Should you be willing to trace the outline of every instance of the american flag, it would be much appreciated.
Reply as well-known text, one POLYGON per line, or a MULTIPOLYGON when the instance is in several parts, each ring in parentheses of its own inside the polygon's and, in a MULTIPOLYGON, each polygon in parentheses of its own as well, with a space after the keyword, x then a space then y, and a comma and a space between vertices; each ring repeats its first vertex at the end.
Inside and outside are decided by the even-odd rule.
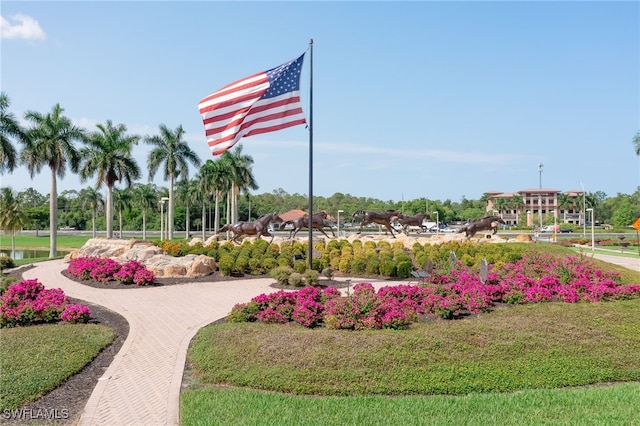
POLYGON ((306 123, 300 101, 299 83, 304 54, 296 59, 264 72, 260 72, 227 85, 201 100, 198 107, 203 119, 207 141, 213 156, 219 155, 232 147, 243 137, 280 130, 293 126, 306 123))

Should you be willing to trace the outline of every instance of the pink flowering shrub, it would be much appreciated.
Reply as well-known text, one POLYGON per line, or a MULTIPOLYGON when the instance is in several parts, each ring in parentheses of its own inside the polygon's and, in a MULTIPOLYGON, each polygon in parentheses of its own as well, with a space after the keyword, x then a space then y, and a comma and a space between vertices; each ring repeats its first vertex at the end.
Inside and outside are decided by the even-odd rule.
POLYGON ((90 318, 90 310, 87 306, 76 304, 71 304, 66 307, 60 316, 60 318, 64 321, 72 323, 87 323, 90 318))
MULTIPOLYGON (((61 289, 47 289, 36 279, 23 281, 12 285, 0 296, 0 328, 31 325, 31 324, 56 322, 61 319, 66 321, 67 316, 63 314, 69 306, 69 301, 61 289)), ((90 314, 88 308, 78 305, 70 305, 79 307, 75 309, 86 308, 86 315, 77 317, 76 321, 88 319, 90 314)))
POLYGON ((332 287, 321 291, 312 286, 295 292, 280 291, 276 293, 259 295, 246 304, 239 304, 234 307, 229 317, 230 321, 258 321, 270 323, 286 323, 295 322, 309 328, 323 326, 333 329, 355 330, 368 329, 405 329, 412 323, 430 315, 443 319, 452 319, 465 314, 475 314, 489 311, 498 302, 515 304, 560 301, 566 303, 593 302, 636 297, 640 297, 640 285, 620 285, 619 275, 597 269, 589 259, 570 256, 559 259, 550 255, 533 253, 524 255, 520 260, 489 269, 485 282, 481 281, 478 273, 458 262, 456 267, 442 274, 433 274, 427 282, 419 286, 405 285, 382 287, 376 292, 371 283, 358 283, 353 288, 353 293, 348 297, 342 297, 340 291, 332 287))
POLYGON ((134 260, 121 264, 110 258, 86 257, 73 259, 67 268, 68 273, 82 280, 87 280, 92 279, 101 282, 118 281, 124 284, 135 284, 139 286, 153 284, 155 281, 155 276, 153 272, 145 268, 143 264, 134 260))

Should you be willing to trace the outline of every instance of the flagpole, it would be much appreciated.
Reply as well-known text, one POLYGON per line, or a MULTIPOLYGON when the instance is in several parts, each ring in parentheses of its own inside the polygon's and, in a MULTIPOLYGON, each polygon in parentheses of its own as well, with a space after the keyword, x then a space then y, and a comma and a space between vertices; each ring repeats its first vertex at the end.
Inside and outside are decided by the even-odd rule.
POLYGON ((309 94, 309 207, 308 205, 309 213, 308 242, 308 269, 312 270, 313 238, 313 157, 313 80, 313 39, 310 39, 309 44, 310 81, 309 94))

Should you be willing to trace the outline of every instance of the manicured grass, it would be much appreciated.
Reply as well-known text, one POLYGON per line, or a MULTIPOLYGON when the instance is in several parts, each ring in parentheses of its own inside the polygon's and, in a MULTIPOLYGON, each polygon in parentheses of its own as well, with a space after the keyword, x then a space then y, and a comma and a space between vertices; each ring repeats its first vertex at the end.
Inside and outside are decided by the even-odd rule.
POLYGON ((534 390, 503 394, 490 393, 461 396, 402 396, 318 397, 298 396, 245 389, 214 387, 196 391, 188 390, 182 393, 181 426, 236 425, 316 425, 320 426, 365 425, 537 425, 628 425, 637 424, 638 416, 637 408, 640 404, 640 383, 618 385, 571 389, 534 390))
POLYGON ((0 410, 16 408, 27 402, 35 400, 48 391, 55 388, 67 378, 81 369, 115 338, 113 330, 105 326, 90 324, 72 324, 66 323, 2 329, 0 333, 0 363, 1 367, 0 382, 0 410))
MULTIPOLYGON (((38 236, 23 234, 17 234, 15 237, 15 243, 16 247, 25 248, 23 247, 36 248, 40 248, 44 250, 48 250, 50 245, 50 238, 47 232, 45 235, 38 236)), ((57 246, 58 250, 67 250, 81 248, 91 237, 89 236, 73 235, 57 235, 57 246)), ((11 236, 5 234, 0 237, 0 247, 4 249, 11 249, 11 236)))
POLYGON ((206 417, 224 419, 223 424, 275 424, 284 420, 288 424, 394 424, 415 423, 415 419, 425 419, 424 424, 487 424, 582 423, 573 416, 580 415, 586 423, 593 423, 594 415, 605 423, 624 423, 633 415, 627 404, 640 404, 640 385, 560 391, 542 390, 621 381, 640 381, 640 300, 588 304, 569 304, 551 303, 504 308, 478 317, 455 321, 434 321, 417 325, 406 331, 365 331, 351 332, 249 323, 212 326, 202 329, 194 340, 187 359, 194 365, 195 384, 182 394, 182 424, 207 424, 206 417), (249 388, 254 390, 223 389, 222 385, 249 388), (602 393, 611 394, 602 408, 602 393), (432 395, 459 395, 454 398, 432 395))

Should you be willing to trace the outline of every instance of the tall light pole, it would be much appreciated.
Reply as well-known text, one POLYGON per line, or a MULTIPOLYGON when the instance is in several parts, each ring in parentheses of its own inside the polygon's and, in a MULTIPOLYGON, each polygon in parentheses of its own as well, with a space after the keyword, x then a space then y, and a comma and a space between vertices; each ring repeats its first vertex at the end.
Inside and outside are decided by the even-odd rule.
POLYGON ((586 235, 586 220, 585 222, 586 216, 586 195, 583 183, 580 181, 583 193, 582 192, 583 204, 582 214, 583 218, 582 217, 583 224, 583 239, 586 235))
POLYGON ((439 212, 437 211, 432 212, 436 215, 436 232, 438 235, 439 231, 439 212))
POLYGON ((594 213, 593 208, 589 208, 585 210, 591 212, 591 243, 592 251, 593 253, 595 248, 594 229, 594 213))
MULTIPOLYGON (((163 208, 166 201, 170 201, 168 197, 162 197, 161 200, 161 240, 165 239, 164 238, 163 229, 163 225, 162 227, 163 219, 165 224, 166 224, 164 231, 167 235, 168 237, 169 229, 168 230, 169 226, 168 220, 169 219, 164 220, 163 211, 163 208)), ((168 215, 168 211, 167 209, 167 213, 168 215)))
POLYGON ((543 166, 542 162, 538 164, 539 178, 539 224, 540 230, 542 227, 542 207, 541 188, 542 190, 541 179, 543 166))
POLYGON ((343 210, 338 210, 337 213, 337 234, 339 238, 340 236, 340 213, 342 213, 345 211, 343 210))
POLYGON ((161 212, 161 223, 160 236, 160 240, 162 241, 164 233, 164 208, 163 210, 164 205, 164 201, 161 199, 159 203, 160 204, 161 212))

